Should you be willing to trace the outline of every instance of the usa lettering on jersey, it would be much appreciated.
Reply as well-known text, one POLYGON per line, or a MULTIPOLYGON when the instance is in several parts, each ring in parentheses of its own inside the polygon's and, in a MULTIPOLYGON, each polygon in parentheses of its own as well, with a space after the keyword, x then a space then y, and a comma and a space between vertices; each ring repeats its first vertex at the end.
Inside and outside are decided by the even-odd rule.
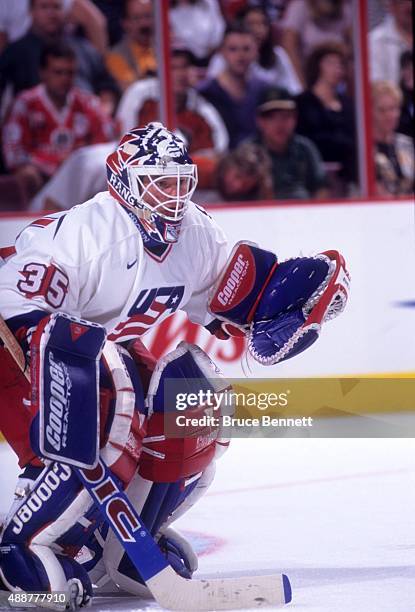
POLYGON ((117 340, 121 338, 140 336, 147 332, 153 325, 175 312, 179 307, 184 295, 184 285, 171 287, 162 287, 142 290, 128 313, 129 319, 118 324, 114 330, 108 337, 111 340, 117 340))

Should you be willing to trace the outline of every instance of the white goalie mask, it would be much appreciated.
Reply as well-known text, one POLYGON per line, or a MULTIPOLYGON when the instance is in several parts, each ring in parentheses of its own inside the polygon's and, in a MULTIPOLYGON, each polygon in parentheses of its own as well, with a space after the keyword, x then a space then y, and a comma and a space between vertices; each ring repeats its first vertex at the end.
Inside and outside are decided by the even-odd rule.
POLYGON ((145 128, 132 130, 123 137, 116 151, 107 158, 107 174, 109 191, 120 203, 134 210, 147 234, 158 242, 169 243, 177 241, 180 230, 180 226, 190 200, 197 186, 197 168, 188 155, 184 142, 169 131, 160 123, 151 123, 145 128))

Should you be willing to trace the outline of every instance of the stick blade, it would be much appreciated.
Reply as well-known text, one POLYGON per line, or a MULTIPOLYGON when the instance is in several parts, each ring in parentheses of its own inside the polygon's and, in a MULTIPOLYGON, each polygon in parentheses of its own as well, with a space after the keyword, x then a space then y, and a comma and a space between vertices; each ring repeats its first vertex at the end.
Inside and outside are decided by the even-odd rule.
POLYGON ((220 610, 231 610, 260 607, 272 607, 281 606, 290 602, 292 598, 291 587, 288 577, 284 574, 264 576, 250 576, 233 578, 188 580, 179 577, 171 567, 167 567, 158 574, 151 578, 147 583, 158 603, 163 607, 173 610, 190 610, 197 611, 220 610))

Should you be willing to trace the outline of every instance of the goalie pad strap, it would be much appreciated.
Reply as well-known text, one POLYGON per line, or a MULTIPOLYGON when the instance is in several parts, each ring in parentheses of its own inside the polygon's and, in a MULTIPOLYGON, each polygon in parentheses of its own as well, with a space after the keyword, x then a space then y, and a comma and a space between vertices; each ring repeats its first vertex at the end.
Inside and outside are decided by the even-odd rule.
POLYGON ((99 325, 78 319, 62 313, 54 313, 41 321, 33 335, 31 346, 32 407, 38 412, 38 432, 32 423, 32 437, 35 448, 38 442, 40 456, 80 467, 90 468, 96 465, 99 448, 99 360, 105 340, 105 330, 99 325))

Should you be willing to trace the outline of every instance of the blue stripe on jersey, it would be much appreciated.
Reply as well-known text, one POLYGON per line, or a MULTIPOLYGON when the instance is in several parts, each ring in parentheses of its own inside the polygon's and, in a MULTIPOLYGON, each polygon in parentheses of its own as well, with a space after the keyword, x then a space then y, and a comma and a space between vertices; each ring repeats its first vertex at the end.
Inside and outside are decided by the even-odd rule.
POLYGON ((56 228, 53 235, 53 238, 54 240, 61 226, 63 221, 66 216, 66 214, 63 214, 58 220, 56 228))

